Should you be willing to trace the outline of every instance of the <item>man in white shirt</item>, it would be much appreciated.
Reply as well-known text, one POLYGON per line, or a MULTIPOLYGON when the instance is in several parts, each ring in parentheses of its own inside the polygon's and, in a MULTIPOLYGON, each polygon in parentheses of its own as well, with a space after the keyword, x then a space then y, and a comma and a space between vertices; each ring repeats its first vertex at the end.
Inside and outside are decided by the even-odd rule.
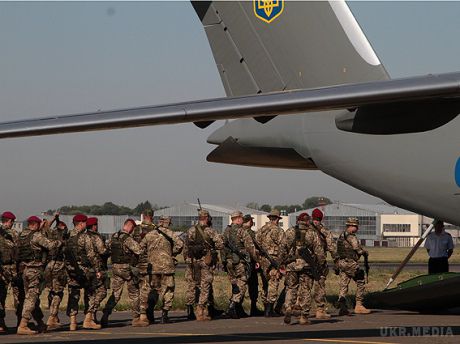
POLYGON ((445 232, 444 227, 444 221, 436 220, 434 225, 435 231, 429 234, 425 242, 425 247, 429 255, 428 270, 428 274, 433 274, 447 272, 449 271, 449 267, 448 260, 452 254, 454 246, 452 238, 450 234, 445 232))

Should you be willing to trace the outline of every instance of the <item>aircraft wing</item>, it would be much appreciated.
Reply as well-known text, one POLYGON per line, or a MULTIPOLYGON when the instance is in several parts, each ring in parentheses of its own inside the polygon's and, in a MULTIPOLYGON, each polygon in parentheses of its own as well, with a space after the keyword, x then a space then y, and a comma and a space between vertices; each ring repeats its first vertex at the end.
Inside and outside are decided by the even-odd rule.
POLYGON ((402 102, 407 103, 427 100, 460 97, 460 72, 453 73, 351 84, 347 84, 320 88, 288 91, 255 95, 204 100, 164 105, 152 106, 58 116, 54 116, 0 123, 0 138, 23 137, 78 132, 182 123, 192 122, 203 128, 216 120, 246 118, 254 118, 262 122, 269 119, 273 116, 297 114, 301 113, 337 109, 353 109, 369 105, 385 105, 402 102))

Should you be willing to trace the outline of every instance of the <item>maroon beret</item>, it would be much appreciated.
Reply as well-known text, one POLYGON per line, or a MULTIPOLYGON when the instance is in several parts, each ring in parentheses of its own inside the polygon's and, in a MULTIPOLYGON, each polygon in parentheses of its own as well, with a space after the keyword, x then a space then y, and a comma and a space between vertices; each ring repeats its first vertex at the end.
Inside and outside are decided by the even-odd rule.
POLYGON ((298 216, 297 221, 302 221, 304 222, 310 218, 309 214, 305 212, 303 213, 302 213, 298 216))
POLYGON ((83 214, 76 214, 73 218, 73 223, 84 222, 86 222, 88 217, 83 214))
POLYGON ((1 215, 2 220, 3 219, 10 219, 14 221, 16 218, 16 216, 11 212, 7 211, 5 212, 1 215))
POLYGON ((316 208, 317 209, 314 209, 312 213, 312 217, 314 220, 318 220, 320 221, 322 220, 324 215, 323 215, 322 211, 316 208))
POLYGON ((98 219, 95 217, 89 217, 88 219, 87 217, 86 224, 87 226, 91 226, 99 224, 98 223, 98 219))
POLYGON ((41 223, 42 221, 41 219, 36 216, 30 216, 27 220, 28 223, 36 222, 37 223, 41 223))

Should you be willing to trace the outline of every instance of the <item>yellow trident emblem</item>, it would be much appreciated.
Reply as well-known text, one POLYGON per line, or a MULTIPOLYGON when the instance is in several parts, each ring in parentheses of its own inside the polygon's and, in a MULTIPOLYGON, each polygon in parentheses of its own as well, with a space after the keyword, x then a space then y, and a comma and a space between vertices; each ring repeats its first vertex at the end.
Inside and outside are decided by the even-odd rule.
POLYGON ((283 12, 284 8, 284 0, 253 0, 255 16, 261 20, 267 23, 271 23, 275 19, 283 12))

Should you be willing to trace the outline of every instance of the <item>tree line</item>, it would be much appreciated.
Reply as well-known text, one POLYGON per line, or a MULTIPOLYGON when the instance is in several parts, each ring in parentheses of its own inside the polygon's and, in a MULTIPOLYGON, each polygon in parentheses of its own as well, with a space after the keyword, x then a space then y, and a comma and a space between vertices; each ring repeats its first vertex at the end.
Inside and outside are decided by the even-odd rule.
POLYGON ((83 213, 89 215, 123 215, 140 216, 142 212, 146 209, 150 209, 157 210, 165 208, 164 206, 162 207, 156 204, 152 205, 148 200, 140 203, 133 208, 131 208, 126 206, 114 204, 113 202, 107 202, 101 205, 79 205, 81 206, 73 205, 63 206, 58 209, 49 209, 47 212, 48 216, 58 212, 64 215, 74 215, 78 213, 83 213))

